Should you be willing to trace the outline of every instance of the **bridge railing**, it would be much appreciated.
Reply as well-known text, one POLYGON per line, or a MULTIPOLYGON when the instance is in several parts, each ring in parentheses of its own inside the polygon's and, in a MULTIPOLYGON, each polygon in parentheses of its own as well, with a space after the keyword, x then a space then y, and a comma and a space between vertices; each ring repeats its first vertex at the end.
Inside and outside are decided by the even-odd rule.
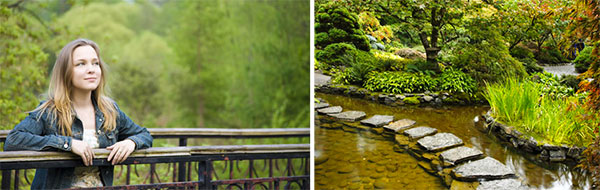
MULTIPOLYGON (((240 189, 286 189, 290 188, 299 189, 308 189, 310 178, 309 144, 236 145, 202 146, 187 146, 187 138, 263 138, 286 137, 310 137, 310 128, 268 129, 222 129, 148 128, 154 138, 178 138, 180 147, 156 147, 134 151, 127 160, 120 164, 125 167, 119 174, 115 173, 115 180, 125 178, 125 184, 105 188, 111 189, 118 188, 159 188, 240 189), (142 184, 131 185, 131 166, 141 165, 149 164, 150 168, 142 184), (168 163, 167 174, 158 174, 155 164, 168 163), (161 176, 173 174, 171 182, 161 181, 161 176)), ((80 157, 69 152, 25 151, 0 152, 0 169, 2 173, 2 189, 19 189, 23 183, 19 175, 23 175, 27 184, 31 184, 31 179, 26 175, 27 169, 69 167, 79 167, 83 165, 80 157)), ((93 161, 93 166, 107 166, 111 164, 106 159, 110 151, 103 149, 93 149, 96 157, 93 161)), ((0 131, 0 142, 4 142, 9 131, 0 131)))

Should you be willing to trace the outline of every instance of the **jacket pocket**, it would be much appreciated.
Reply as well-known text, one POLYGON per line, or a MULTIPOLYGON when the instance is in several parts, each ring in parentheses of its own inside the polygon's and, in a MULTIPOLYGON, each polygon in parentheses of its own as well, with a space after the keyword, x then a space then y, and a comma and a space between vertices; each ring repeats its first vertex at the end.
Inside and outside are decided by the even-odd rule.
POLYGON ((115 144, 117 142, 116 135, 114 131, 110 131, 112 132, 105 133, 105 137, 106 136, 108 140, 110 145, 115 144))

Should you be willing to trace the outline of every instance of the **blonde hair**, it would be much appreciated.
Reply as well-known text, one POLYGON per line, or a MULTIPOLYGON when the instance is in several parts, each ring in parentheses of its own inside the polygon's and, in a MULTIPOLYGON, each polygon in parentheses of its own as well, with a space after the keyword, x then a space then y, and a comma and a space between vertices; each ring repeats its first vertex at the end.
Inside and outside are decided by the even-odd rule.
POLYGON ((73 51, 77 48, 83 46, 91 46, 95 51, 98 58, 101 71, 101 78, 98 87, 92 91, 92 96, 97 104, 99 109, 104 116, 104 121, 102 128, 106 131, 113 131, 116 127, 116 123, 117 111, 113 101, 105 95, 106 75, 106 69, 107 67, 100 57, 99 49, 96 43, 87 39, 77 39, 64 46, 59 54, 53 67, 52 74, 48 91, 48 100, 31 112, 41 111, 37 120, 47 111, 52 114, 52 123, 57 123, 60 134, 66 136, 71 136, 72 132, 71 127, 74 120, 75 113, 72 107, 71 97, 71 93, 74 87, 72 82, 73 58, 73 51))

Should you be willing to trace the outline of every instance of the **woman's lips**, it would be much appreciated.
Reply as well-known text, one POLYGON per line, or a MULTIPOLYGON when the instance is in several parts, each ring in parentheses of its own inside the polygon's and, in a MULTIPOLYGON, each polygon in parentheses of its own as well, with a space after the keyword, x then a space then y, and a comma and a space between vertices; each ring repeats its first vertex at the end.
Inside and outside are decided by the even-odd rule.
POLYGON ((86 80, 92 82, 96 80, 96 78, 84 78, 84 80, 86 80))

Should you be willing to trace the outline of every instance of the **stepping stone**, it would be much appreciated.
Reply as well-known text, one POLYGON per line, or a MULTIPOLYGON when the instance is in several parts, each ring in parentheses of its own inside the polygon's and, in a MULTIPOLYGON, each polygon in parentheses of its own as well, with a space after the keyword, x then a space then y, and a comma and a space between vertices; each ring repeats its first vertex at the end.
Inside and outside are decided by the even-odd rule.
POLYGON ((329 104, 328 103, 320 102, 315 104, 315 109, 319 109, 329 107, 329 104))
POLYGON ((434 134, 437 132, 437 129, 429 127, 423 126, 419 127, 418 127, 410 129, 404 131, 404 134, 408 135, 411 139, 417 139, 426 136, 434 134))
POLYGON ((441 160, 443 160, 445 166, 452 166, 460 163, 465 161, 475 159, 480 157, 484 154, 479 150, 475 148, 471 148, 463 146, 460 147, 455 148, 448 150, 447 150, 441 153, 441 160))
MULTIPOLYGON (((366 116, 365 112, 359 111, 346 111, 346 112, 331 114, 327 114, 330 116, 338 119, 343 121, 347 121, 354 122, 366 117, 366 116)), ((325 109, 327 109, 326 107, 325 109)))
POLYGON ((463 141, 461 139, 450 133, 440 133, 432 136, 428 136, 418 140, 417 143, 422 147, 429 151, 437 151, 457 146, 463 145, 463 141))
POLYGON ((340 113, 342 111, 342 107, 340 106, 333 106, 335 107, 331 107, 325 108, 317 109, 317 113, 318 112, 322 114, 333 114, 340 113))
POLYGON ((486 180, 497 179, 514 178, 515 176, 514 172, 506 166, 497 160, 490 157, 487 157, 482 159, 465 163, 456 167, 456 168, 452 170, 452 174, 455 179, 466 181, 478 181, 484 179, 486 180))
POLYGON ((360 121, 361 124, 374 127, 380 127, 389 123, 393 121, 393 116, 383 115, 375 115, 367 119, 363 120, 360 121))
POLYGON ((384 129, 392 131, 395 133, 399 132, 399 131, 407 129, 413 126, 416 122, 416 121, 408 119, 402 119, 400 120, 399 120, 389 124, 389 125, 384 126, 384 129))
POLYGON ((524 190, 528 189, 527 187, 522 184, 522 182, 516 179, 502 179, 502 180, 482 181, 478 187, 477 186, 477 190, 524 190))

